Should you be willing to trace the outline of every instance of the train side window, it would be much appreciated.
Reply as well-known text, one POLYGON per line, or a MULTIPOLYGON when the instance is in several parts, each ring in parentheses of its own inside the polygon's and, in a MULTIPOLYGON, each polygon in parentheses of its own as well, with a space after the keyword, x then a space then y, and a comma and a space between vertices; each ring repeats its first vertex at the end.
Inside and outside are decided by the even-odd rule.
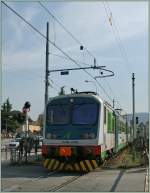
POLYGON ((108 116, 107 117, 107 129, 108 133, 111 133, 111 114, 108 110, 107 112, 108 116))
POLYGON ((106 124, 106 107, 104 105, 104 124, 106 124))
POLYGON ((114 134, 115 126, 115 120, 113 115, 112 117, 112 131, 114 134))

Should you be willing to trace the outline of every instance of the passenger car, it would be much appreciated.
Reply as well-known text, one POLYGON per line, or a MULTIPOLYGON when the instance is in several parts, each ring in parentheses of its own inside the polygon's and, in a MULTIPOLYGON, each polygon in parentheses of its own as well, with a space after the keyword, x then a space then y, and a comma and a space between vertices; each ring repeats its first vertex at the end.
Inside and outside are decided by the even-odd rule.
POLYGON ((21 138, 16 138, 13 140, 11 140, 10 144, 9 142, 9 147, 12 148, 18 148, 19 146, 19 145, 21 138))

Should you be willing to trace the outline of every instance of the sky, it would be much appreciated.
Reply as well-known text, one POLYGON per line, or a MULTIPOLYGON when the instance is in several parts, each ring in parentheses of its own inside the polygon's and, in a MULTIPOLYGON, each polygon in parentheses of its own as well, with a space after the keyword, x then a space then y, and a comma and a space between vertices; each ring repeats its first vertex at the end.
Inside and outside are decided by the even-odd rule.
MULTIPOLYGON (((66 93, 70 93, 70 88, 74 88, 80 91, 90 90, 95 92, 96 86, 100 97, 112 104, 114 98, 116 108, 121 108, 127 113, 132 113, 132 73, 135 73, 135 108, 136 112, 148 112, 148 3, 146 2, 92 2, 43 2, 43 4, 74 36, 85 48, 80 51, 80 44, 75 41, 56 21, 56 20, 43 9, 38 2, 22 2, 5 2, 12 8, 42 33, 46 35, 46 22, 49 22, 49 37, 51 41, 76 61, 80 61, 80 66, 87 67, 84 63, 90 65, 94 65, 94 58, 85 50, 89 50, 96 59, 97 65, 105 66, 116 74, 112 77, 102 78, 97 79, 103 90, 98 84, 94 83, 92 78, 82 70, 78 71, 70 71, 68 76, 63 76, 58 73, 51 73, 49 77, 51 85, 49 88, 49 97, 57 96, 61 86, 65 86, 66 93), (86 84, 85 80, 93 81, 86 84), (112 26, 108 19, 111 18, 112 26)), ((25 101, 31 101, 31 107, 30 115, 33 120, 36 120, 39 114, 43 112, 44 107, 45 77, 45 64, 46 40, 42 37, 5 6, 3 4, 2 9, 2 103, 9 97, 13 109, 22 110, 25 101)), ((77 67, 75 63, 63 57, 66 57, 50 43, 49 48, 49 70, 64 68, 72 68, 77 67)), ((87 71, 93 76, 97 76, 100 74, 99 70, 92 69, 87 71)))

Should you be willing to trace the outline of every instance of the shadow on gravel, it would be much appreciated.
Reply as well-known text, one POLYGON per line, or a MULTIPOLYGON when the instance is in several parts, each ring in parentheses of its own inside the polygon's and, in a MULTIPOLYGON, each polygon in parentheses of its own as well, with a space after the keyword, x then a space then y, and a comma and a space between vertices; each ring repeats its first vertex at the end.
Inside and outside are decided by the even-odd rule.
POLYGON ((123 175, 125 171, 123 170, 121 170, 118 175, 117 178, 116 178, 114 183, 109 192, 114 192, 117 186, 123 175))

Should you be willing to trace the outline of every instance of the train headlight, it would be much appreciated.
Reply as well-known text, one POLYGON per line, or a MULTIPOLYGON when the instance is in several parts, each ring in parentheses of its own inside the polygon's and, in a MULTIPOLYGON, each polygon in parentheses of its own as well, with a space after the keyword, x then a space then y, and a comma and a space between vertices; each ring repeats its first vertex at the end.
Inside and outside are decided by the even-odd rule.
POLYGON ((95 134, 94 133, 90 133, 89 135, 89 139, 94 139, 95 138, 95 134))
POLYGON ((51 133, 47 133, 47 137, 46 135, 47 139, 51 139, 52 138, 52 134, 51 133))

